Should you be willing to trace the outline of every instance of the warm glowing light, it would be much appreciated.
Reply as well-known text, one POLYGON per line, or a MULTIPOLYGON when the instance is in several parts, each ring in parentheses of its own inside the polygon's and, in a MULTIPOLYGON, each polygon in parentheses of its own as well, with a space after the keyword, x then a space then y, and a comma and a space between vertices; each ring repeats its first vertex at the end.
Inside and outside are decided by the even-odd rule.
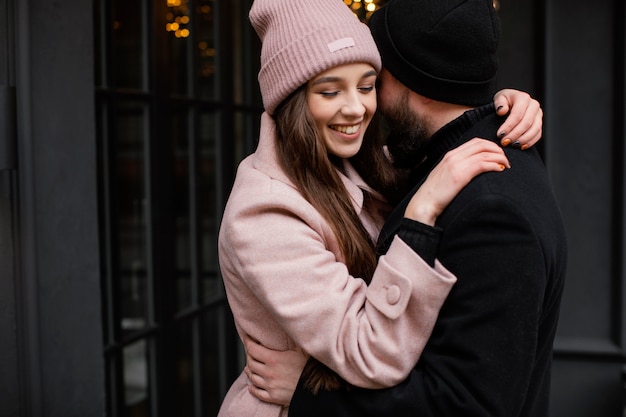
POLYGON ((167 23, 166 26, 166 30, 173 33, 176 38, 186 38, 190 36, 190 31, 185 26, 190 23, 188 0, 166 0, 167 6, 171 8, 165 15, 167 23))
POLYGON ((380 8, 380 4, 385 2, 382 0, 344 0, 344 4, 346 4, 353 12, 356 17, 363 21, 367 21, 376 10, 380 8))

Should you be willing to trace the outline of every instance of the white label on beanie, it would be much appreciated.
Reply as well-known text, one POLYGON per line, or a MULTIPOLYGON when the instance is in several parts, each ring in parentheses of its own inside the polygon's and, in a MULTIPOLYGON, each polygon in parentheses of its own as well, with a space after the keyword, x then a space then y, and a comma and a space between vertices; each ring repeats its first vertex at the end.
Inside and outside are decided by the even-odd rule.
POLYGON ((355 42, 353 38, 350 37, 346 38, 339 39, 333 42, 328 44, 328 47, 331 53, 346 48, 355 46, 355 42))

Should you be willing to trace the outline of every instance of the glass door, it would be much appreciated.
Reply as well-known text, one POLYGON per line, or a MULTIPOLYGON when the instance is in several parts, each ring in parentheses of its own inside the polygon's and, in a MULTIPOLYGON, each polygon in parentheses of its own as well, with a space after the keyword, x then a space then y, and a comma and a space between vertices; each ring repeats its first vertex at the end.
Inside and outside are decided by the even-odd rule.
POLYGON ((240 349, 224 293, 217 260, 217 235, 221 214, 237 162, 250 150, 252 137, 260 111, 247 78, 256 74, 256 69, 245 68, 254 48, 244 28, 250 2, 209 0, 97 0, 96 13, 96 96, 99 139, 100 207, 101 213, 102 283, 105 312, 105 345, 108 414, 112 416, 215 416, 228 387, 241 370, 240 349))

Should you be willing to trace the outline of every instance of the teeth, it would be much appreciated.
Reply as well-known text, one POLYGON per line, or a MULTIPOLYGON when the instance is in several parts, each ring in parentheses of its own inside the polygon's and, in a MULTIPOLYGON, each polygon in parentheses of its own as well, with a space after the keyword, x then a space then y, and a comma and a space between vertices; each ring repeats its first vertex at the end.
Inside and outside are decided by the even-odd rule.
POLYGON ((355 125, 353 126, 334 126, 332 127, 333 129, 345 134, 353 134, 357 132, 359 127, 359 125, 355 125))

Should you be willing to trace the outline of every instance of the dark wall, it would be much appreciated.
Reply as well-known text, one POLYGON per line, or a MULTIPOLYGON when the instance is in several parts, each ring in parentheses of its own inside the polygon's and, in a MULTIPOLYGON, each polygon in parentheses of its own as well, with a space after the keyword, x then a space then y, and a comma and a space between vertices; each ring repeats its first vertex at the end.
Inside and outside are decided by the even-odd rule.
POLYGON ((7 58, 12 48, 11 23, 9 17, 13 13, 7 0, 0 0, 0 336, 0 405, 0 415, 15 416, 19 415, 19 391, 17 382, 19 379, 17 330, 16 275, 16 231, 15 227, 17 207, 15 205, 16 181, 15 136, 15 120, 14 79, 7 63, 7 58))
POLYGON ((501 50, 501 85, 517 87, 529 91, 541 100, 545 112, 544 139, 540 146, 560 203, 568 233, 569 251, 568 273, 555 349, 553 376, 552 415, 558 417, 622 416, 624 392, 622 370, 625 362, 624 247, 624 212, 625 70, 625 6, 623 0, 576 1, 568 0, 502 0, 500 14, 502 19, 503 43, 501 50))
POLYGON ((104 414, 104 383, 102 353, 99 269, 95 143, 92 16, 92 2, 80 0, 53 2, 45 0, 8 0, 15 11, 7 18, 14 23, 14 54, 8 54, 8 62, 15 74, 19 167, 17 171, 19 219, 18 272, 15 281, 18 330, 21 416, 96 416, 104 414))

